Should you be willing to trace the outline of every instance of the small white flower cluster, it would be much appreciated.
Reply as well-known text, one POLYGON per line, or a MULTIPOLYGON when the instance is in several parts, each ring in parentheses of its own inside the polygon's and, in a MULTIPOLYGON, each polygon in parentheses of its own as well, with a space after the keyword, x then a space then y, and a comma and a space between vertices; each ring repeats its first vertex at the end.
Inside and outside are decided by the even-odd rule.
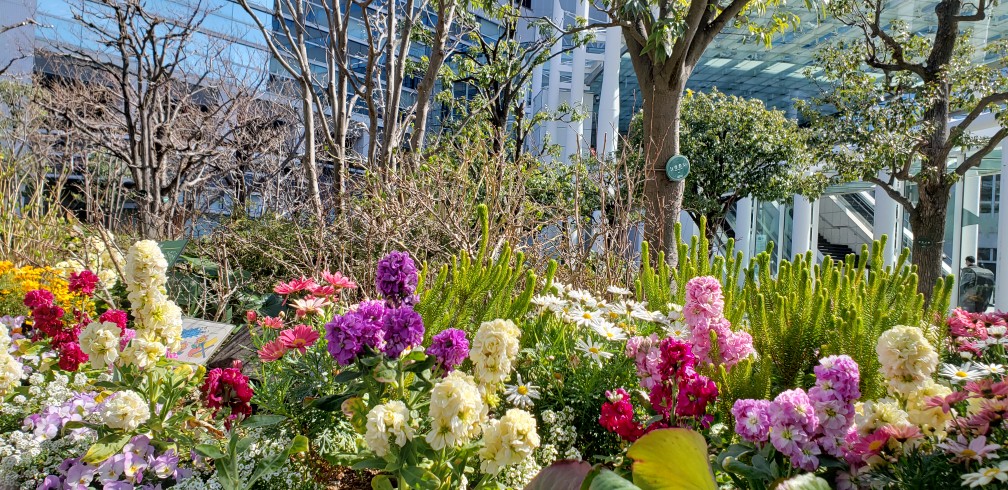
POLYGON ((21 418, 32 413, 36 413, 49 406, 61 406, 73 397, 89 383, 87 376, 83 373, 74 374, 73 383, 67 374, 54 371, 53 379, 48 379, 45 375, 39 372, 35 372, 28 377, 28 396, 18 395, 0 405, 0 412, 6 415, 21 418))
POLYGON ((57 263, 55 268, 61 270, 66 277, 71 273, 89 270, 95 273, 98 277, 102 287, 111 288, 118 282, 118 276, 116 264, 122 265, 124 258, 117 248, 109 248, 105 243, 112 243, 111 233, 100 229, 100 234, 104 236, 88 236, 80 246, 72 247, 71 251, 78 257, 57 263))
POLYGON ((174 350, 180 346, 181 339, 182 313, 180 308, 167 297, 166 286, 167 280, 166 275, 168 264, 156 242, 149 240, 143 240, 135 243, 129 250, 126 257, 125 281, 136 324, 137 337, 158 342, 174 350))
POLYGON ((15 387, 19 386, 24 375, 24 370, 22 365, 14 356, 10 354, 11 339, 5 326, 0 325, 0 395, 5 394, 15 387))
MULTIPOLYGON (((238 471, 243 480, 247 480, 255 470, 257 461, 283 451, 292 438, 285 434, 268 436, 260 429, 253 429, 246 435, 254 441, 248 449, 239 454, 238 471)), ((303 463, 296 461, 291 461, 275 471, 266 473, 254 487, 269 490, 291 490, 298 489, 319 488, 303 463)), ((171 488, 181 490, 222 490, 222 486, 217 477, 217 473, 214 469, 214 465, 208 464, 203 471, 196 471, 193 476, 179 482, 171 488)))
POLYGON ((616 342, 626 340, 634 322, 647 322, 656 324, 671 336, 681 338, 689 335, 689 330, 681 323, 681 306, 672 304, 667 305, 668 313, 649 310, 647 303, 636 301, 629 297, 632 292, 622 287, 610 286, 606 292, 614 298, 612 302, 594 296, 591 292, 555 282, 550 287, 551 294, 539 295, 532 298, 531 302, 539 307, 540 313, 551 312, 562 321, 576 325, 585 331, 586 336, 578 339, 575 347, 587 358, 599 364, 614 355, 606 349, 604 342, 616 342))
POLYGON ((50 439, 39 437, 32 433, 18 430, 0 436, 0 488, 9 489, 35 489, 47 475, 57 474, 57 469, 66 458, 84 454, 96 439, 94 431, 72 431, 65 437, 50 439))

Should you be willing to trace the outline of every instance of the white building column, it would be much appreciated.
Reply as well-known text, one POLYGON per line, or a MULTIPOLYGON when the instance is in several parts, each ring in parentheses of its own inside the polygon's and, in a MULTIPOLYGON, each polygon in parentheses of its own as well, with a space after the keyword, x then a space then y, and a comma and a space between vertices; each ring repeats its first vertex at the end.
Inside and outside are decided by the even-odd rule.
MULTIPOLYGON (((874 192, 875 206, 874 212, 873 235, 873 240, 880 240, 883 235, 887 235, 887 243, 882 255, 885 265, 890 266, 894 264, 897 256, 897 251, 902 238, 897 234, 898 214, 898 203, 892 199, 883 187, 876 184, 874 192)), ((888 181, 889 177, 887 172, 879 171, 878 178, 883 181, 888 181)))
MULTIPOLYGON (((549 74, 547 91, 546 108, 551 112, 555 113, 560 105, 559 98, 560 90, 561 60, 562 56, 560 54, 562 50, 563 38, 559 37, 556 41, 550 48, 549 74)), ((561 138, 561 133, 562 123, 552 119, 547 125, 551 143, 566 143, 565 138, 561 138)), ((559 0, 554 0, 552 16, 552 21, 560 29, 564 29, 564 13, 559 0)))
POLYGON ((973 216, 973 220, 967 224, 964 219, 961 231, 961 263, 968 256, 976 257, 978 252, 979 224, 978 220, 980 205, 980 198, 981 178, 978 172, 974 169, 967 172, 962 181, 963 185, 963 195, 962 210, 963 218, 968 213, 973 216))
MULTIPOLYGON (((958 304, 960 280, 960 271, 963 264, 963 260, 965 256, 962 252, 963 220, 964 186, 964 182, 961 178, 953 187, 952 216, 953 221, 952 228, 952 249, 951 254, 952 274, 954 278, 953 291, 950 305, 950 309, 954 309, 958 304)), ((961 154, 959 158, 961 163, 962 158, 961 154)))
POLYGON ((616 150, 618 143, 617 139, 620 107, 619 96, 620 60, 622 52, 622 33, 620 27, 607 27, 606 36, 603 67, 602 86, 600 93, 596 149, 600 157, 616 150))
POLYGON ((997 310, 1008 311, 1008 141, 1002 142, 1000 185, 997 239, 997 265, 994 303, 997 310))
POLYGON ((803 255, 812 249, 812 243, 813 221, 818 217, 814 215, 813 203, 806 196, 794 195, 792 224, 791 249, 792 257, 798 255, 803 255))
POLYGON ((755 226, 754 219, 754 215, 755 203, 753 199, 747 197, 739 200, 736 205, 735 242, 735 250, 743 252, 743 257, 742 268, 746 267, 753 255, 752 250, 752 237, 755 226))
MULTIPOLYGON (((586 61, 587 55, 586 44, 574 49, 573 57, 571 87, 570 103, 573 108, 587 113, 591 110, 584 110, 585 80, 586 61)), ((584 148, 583 143, 587 138, 583 138, 584 130, 584 120, 580 119, 574 123, 572 128, 567 131, 567 137, 564 154, 565 157, 583 153, 584 148)), ((577 5, 576 16, 587 19, 589 15, 589 5, 587 0, 578 0, 577 5)))

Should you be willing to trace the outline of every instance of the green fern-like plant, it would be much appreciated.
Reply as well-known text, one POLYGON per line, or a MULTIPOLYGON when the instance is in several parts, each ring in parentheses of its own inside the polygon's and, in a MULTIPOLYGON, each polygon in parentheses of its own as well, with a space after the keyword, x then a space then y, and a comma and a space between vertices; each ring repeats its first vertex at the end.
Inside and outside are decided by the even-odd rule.
MULTIPOLYGON (((524 254, 513 250, 509 244, 504 244, 496 257, 490 257, 489 244, 489 226, 488 209, 484 204, 477 207, 477 219, 483 232, 475 258, 463 250, 453 257, 451 263, 442 266, 435 271, 425 263, 421 270, 418 288, 420 300, 415 308, 423 316, 428 337, 447 328, 459 328, 471 333, 483 322, 498 318, 518 320, 526 314, 536 289, 537 276, 526 264, 524 254)), ((550 283, 557 267, 556 263, 551 261, 546 272, 546 284, 550 283)))
MULTIPOLYGON (((926 305, 922 294, 918 293, 916 269, 907 262, 909 251, 905 249, 893 266, 884 266, 882 251, 886 243, 885 237, 869 246, 863 246, 859 257, 849 254, 842 263, 827 257, 821 265, 813 265, 811 252, 795 257, 794 261, 782 261, 775 277, 770 275, 770 253, 760 253, 745 271, 744 295, 749 306, 746 311, 757 352, 769 358, 773 366, 775 390, 780 390, 812 384, 812 369, 821 357, 836 354, 850 355, 860 365, 862 393, 868 398, 885 395, 875 348, 879 335, 895 325, 938 325, 951 297, 951 278, 942 279, 937 285, 931 302, 926 305)), ((936 345, 943 334, 936 328, 929 328, 936 345)))

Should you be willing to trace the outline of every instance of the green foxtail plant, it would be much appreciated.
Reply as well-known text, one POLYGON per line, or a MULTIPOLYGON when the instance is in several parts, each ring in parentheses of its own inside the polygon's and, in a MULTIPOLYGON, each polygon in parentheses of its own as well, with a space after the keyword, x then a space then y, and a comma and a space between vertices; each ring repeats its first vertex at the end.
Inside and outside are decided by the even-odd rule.
POLYGON ((773 366, 775 391, 809 385, 812 370, 820 357, 837 354, 848 354, 860 365, 862 393, 869 398, 884 396, 884 386, 878 372, 879 366, 875 348, 879 335, 893 326, 930 324, 940 326, 926 329, 938 340, 942 316, 948 307, 952 284, 951 277, 938 281, 931 303, 926 305, 923 295, 917 292, 917 270, 907 262, 909 251, 905 249, 893 266, 885 266, 882 253, 885 237, 869 246, 863 246, 859 258, 851 253, 842 263, 826 257, 821 265, 814 265, 812 252, 796 256, 793 261, 782 260, 775 276, 771 275, 771 255, 768 251, 757 255, 746 270, 743 295, 755 348, 761 357, 769 358, 773 366))
MULTIPOLYGON (((471 257, 469 253, 462 251, 452 258, 451 264, 442 265, 436 272, 425 263, 421 271, 418 288, 420 300, 414 309, 423 316, 428 337, 450 327, 463 329, 470 333, 482 322, 498 318, 518 320, 526 314, 536 289, 537 275, 527 266, 523 252, 516 252, 506 242, 496 257, 492 257, 488 249, 489 241, 489 229, 488 210, 484 204, 477 207, 477 219, 482 231, 481 239, 476 257, 471 257)), ((552 260, 547 267, 545 280, 548 288, 558 265, 552 260)))

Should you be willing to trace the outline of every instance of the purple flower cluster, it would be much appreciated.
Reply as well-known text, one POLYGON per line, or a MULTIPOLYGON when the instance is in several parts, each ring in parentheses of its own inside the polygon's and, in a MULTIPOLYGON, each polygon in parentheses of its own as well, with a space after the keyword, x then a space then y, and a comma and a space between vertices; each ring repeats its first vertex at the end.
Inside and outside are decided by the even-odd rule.
POLYGON ((424 327, 422 317, 408 305, 393 307, 387 306, 383 301, 370 300, 361 302, 354 308, 342 315, 338 315, 325 325, 328 352, 343 366, 350 365, 367 347, 382 353, 391 358, 397 358, 407 349, 418 345, 423 341, 424 327))
POLYGON ((743 359, 755 353, 750 334, 744 331, 732 331, 730 322, 723 317, 724 300, 720 284, 715 277, 708 276, 692 278, 686 285, 686 300, 683 310, 683 315, 690 329, 694 355, 703 362, 724 364, 727 370, 743 359), (711 331, 716 335, 718 359, 712 358, 711 352, 713 348, 711 337, 711 331))
POLYGON ((661 382, 662 377, 660 368, 661 360, 661 352, 659 347, 660 341, 656 334, 652 334, 647 337, 635 336, 628 339, 625 352, 628 358, 634 359, 638 377, 642 388, 646 390, 651 390, 657 383, 661 382))
MULTIPOLYGON (((81 422, 95 411, 99 404, 95 400, 96 393, 90 392, 86 393, 79 393, 60 406, 48 406, 42 412, 28 416, 24 419, 22 429, 26 432, 30 432, 40 439, 48 440, 57 437, 64 426, 70 422, 81 422)), ((90 430, 85 428, 74 429, 74 432, 90 430)))
POLYGON ((397 308, 387 308, 383 320, 385 344, 384 353, 391 358, 398 358, 404 350, 420 344, 423 340, 424 334, 424 327, 422 317, 410 306, 404 305, 397 308))
POLYGON ((434 356, 438 364, 446 375, 458 366, 468 357, 469 351, 469 344, 465 331, 454 328, 449 328, 435 335, 432 339, 431 346, 426 350, 427 354, 434 356))
POLYGON ((842 457, 844 439, 854 425, 854 403, 860 396, 859 385, 859 370, 857 365, 849 356, 830 356, 821 360, 815 371, 817 379, 816 384, 808 393, 800 389, 789 390, 781 393, 773 401, 741 399, 736 401, 731 411, 735 419, 735 431, 744 439, 753 443, 764 443, 769 440, 777 450, 790 459, 792 465, 807 471, 814 471, 819 465, 818 455, 824 452, 835 457, 842 457))
POLYGON ((377 263, 376 286, 379 293, 390 303, 397 305, 408 299, 415 292, 418 282, 418 271, 413 260, 407 252, 392 251, 377 263))
POLYGON ((361 302, 353 309, 342 315, 337 315, 325 325, 328 351, 342 367, 348 365, 367 347, 380 351, 385 345, 385 335, 383 321, 386 308, 383 302, 371 300, 361 302))
POLYGON ((59 467, 59 475, 48 475, 38 488, 39 490, 84 489, 98 485, 90 485, 97 478, 103 489, 120 490, 139 488, 144 489, 155 489, 166 488, 187 478, 191 475, 189 471, 178 467, 179 459, 175 451, 170 449, 159 454, 146 435, 132 437, 120 453, 115 454, 96 466, 85 463, 79 458, 66 459, 59 467))

